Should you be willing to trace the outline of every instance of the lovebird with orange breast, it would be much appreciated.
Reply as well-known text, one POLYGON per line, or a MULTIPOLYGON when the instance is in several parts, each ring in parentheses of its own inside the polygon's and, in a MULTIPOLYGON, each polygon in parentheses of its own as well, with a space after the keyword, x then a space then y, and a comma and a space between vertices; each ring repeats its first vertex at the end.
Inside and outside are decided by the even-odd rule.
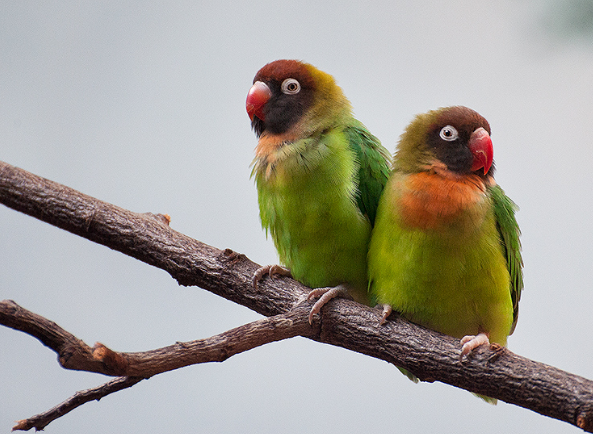
POLYGON ((370 291, 378 302, 384 305, 383 322, 393 309, 410 321, 462 340, 461 358, 482 344, 495 343, 504 347, 517 322, 519 301, 523 285, 519 230, 515 217, 515 205, 494 181, 493 150, 490 125, 481 115, 465 106, 443 108, 419 115, 409 124, 401 138, 394 159, 392 173, 381 198, 369 250, 369 279, 370 291))
POLYGON ((286 268, 277 265, 262 267, 254 277, 254 286, 266 274, 292 275, 298 281, 312 288, 309 298, 320 297, 311 311, 309 320, 333 297, 347 293, 357 301, 368 304, 367 259, 368 246, 380 196, 389 175, 389 153, 371 133, 353 116, 351 106, 332 76, 306 63, 294 60, 277 60, 266 65, 257 72, 247 97, 246 108, 258 140, 252 172, 256 184, 262 226, 272 237, 281 262, 286 268))

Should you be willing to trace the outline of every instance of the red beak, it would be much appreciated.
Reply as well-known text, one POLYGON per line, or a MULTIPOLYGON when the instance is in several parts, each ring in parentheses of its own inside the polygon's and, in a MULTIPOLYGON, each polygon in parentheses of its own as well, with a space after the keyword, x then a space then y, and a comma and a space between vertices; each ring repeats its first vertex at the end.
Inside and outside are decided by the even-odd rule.
POLYGON ((246 109, 249 116, 252 121, 254 117, 258 117, 260 120, 265 121, 265 116, 263 112, 263 108, 267 102, 270 98, 272 94, 268 86, 264 83, 260 81, 256 81, 251 88, 247 96, 246 105, 246 109))
POLYGON ((472 133, 469 142, 469 147, 474 157, 471 169, 472 172, 477 170, 483 168, 485 174, 489 171, 493 161, 493 145, 489 134, 484 128, 480 127, 472 133))

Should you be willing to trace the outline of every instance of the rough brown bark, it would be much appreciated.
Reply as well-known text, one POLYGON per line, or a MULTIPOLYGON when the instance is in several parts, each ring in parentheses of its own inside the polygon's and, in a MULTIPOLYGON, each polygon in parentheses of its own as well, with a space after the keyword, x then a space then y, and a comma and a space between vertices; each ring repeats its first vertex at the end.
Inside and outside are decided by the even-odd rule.
POLYGON ((17 421, 11 431, 21 430, 26 431, 33 428, 37 431, 43 430, 48 424, 78 407, 88 402, 95 400, 99 400, 106 395, 131 387, 144 379, 143 377, 118 377, 100 386, 82 391, 76 392, 72 397, 44 412, 31 417, 30 418, 17 421))
MULTIPOLYGON (((227 249, 223 251, 192 239, 169 228, 166 216, 134 213, 100 201, 69 188, 0 162, 0 201, 8 206, 93 241, 102 244, 169 272, 182 285, 196 285, 267 316, 306 313, 310 305, 306 300, 307 288, 290 279, 266 279, 255 289, 251 283, 251 277, 258 266, 244 256, 227 249)), ((299 328, 296 334, 372 356, 408 369, 424 381, 439 381, 509 402, 578 426, 593 433, 593 382, 589 380, 516 355, 507 350, 499 351, 483 347, 473 352, 470 358, 459 361, 460 346, 458 340, 417 326, 397 317, 378 327, 379 311, 340 298, 323 308, 321 317, 316 317, 312 327, 299 328)), ((51 339, 38 330, 15 327, 42 339, 51 339)), ((11 314, 0 322, 11 327, 11 314)), ((302 327, 304 316, 295 322, 302 327)))
POLYGON ((59 362, 65 369, 88 371, 113 376, 125 376, 149 378, 154 375, 194 364, 210 362, 221 362, 234 355, 268 343, 298 336, 313 336, 320 331, 308 324, 307 315, 309 310, 307 305, 302 305, 285 313, 262 319, 237 327, 209 338, 186 342, 178 342, 169 346, 149 351, 128 353, 114 352, 99 342, 91 347, 55 323, 22 307, 10 300, 0 301, 0 324, 29 334, 57 353, 59 362))

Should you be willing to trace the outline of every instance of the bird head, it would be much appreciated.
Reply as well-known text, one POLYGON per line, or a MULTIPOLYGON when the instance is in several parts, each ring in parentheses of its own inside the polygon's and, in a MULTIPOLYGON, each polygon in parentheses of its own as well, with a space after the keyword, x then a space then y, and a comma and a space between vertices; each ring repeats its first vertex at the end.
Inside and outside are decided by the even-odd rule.
POLYGON ((332 119, 344 112, 350 113, 350 106, 339 87, 335 83, 332 76, 321 71, 309 64, 294 60, 277 60, 266 65, 257 72, 246 100, 246 109, 251 121, 252 127, 258 136, 265 132, 279 135, 295 129, 301 133, 306 130, 313 131, 332 119))
POLYGON ((475 174, 481 177, 492 176, 494 171, 493 158, 493 148, 490 136, 491 132, 489 124, 483 117, 473 110, 462 106, 454 106, 439 109, 418 115, 409 125, 401 137, 395 159, 395 165, 400 169, 406 172, 419 172, 438 166, 443 169, 458 175, 475 174))

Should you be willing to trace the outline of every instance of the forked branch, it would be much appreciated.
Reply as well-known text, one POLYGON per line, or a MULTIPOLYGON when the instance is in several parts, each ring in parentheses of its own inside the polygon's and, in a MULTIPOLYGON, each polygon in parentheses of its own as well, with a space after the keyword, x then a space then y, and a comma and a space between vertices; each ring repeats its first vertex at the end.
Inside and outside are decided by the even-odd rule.
POLYGON ((88 371, 120 377, 110 381, 98 387, 78 392, 70 398, 45 412, 17 422, 13 430, 43 429, 51 422, 87 402, 100 399, 107 395, 132 386, 144 379, 154 375, 194 364, 210 362, 221 362, 234 355, 268 343, 301 335, 306 336, 313 331, 307 320, 308 307, 303 306, 297 307, 289 312, 249 323, 209 338, 196 340, 189 342, 178 342, 170 346, 150 351, 129 353, 116 352, 99 343, 92 348, 55 323, 23 308, 11 300, 0 301, 0 324, 25 332, 35 337, 48 347, 57 353, 60 364, 67 369, 88 371))

